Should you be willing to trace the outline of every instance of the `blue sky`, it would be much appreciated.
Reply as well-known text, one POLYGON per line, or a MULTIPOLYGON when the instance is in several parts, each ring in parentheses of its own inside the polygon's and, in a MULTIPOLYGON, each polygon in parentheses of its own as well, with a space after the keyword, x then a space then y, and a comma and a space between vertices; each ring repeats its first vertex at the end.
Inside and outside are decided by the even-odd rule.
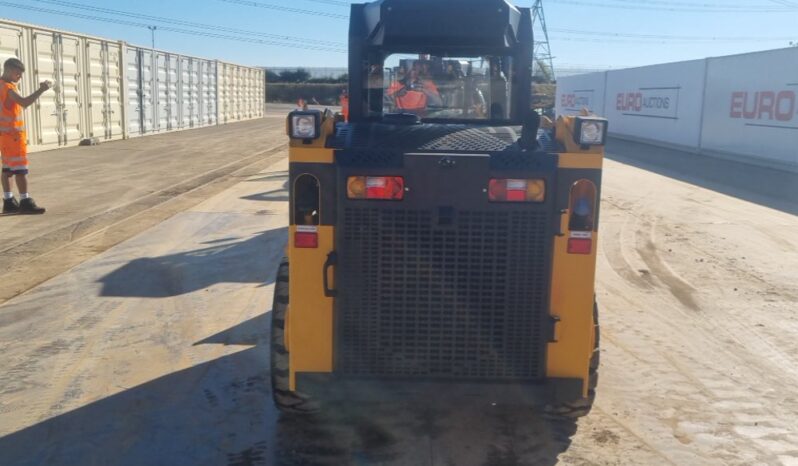
MULTIPOLYGON (((346 53, 312 48, 345 49, 347 21, 338 17, 348 15, 345 0, 0 0, 0 17, 121 40, 134 44, 149 45, 151 32, 143 26, 104 23, 90 19, 65 16, 56 13, 12 8, 8 4, 66 12, 161 27, 156 33, 156 46, 162 49, 204 57, 221 59, 247 65, 337 67, 346 65, 346 53), (188 35, 162 28, 198 30, 196 26, 165 24, 154 20, 120 16, 72 7, 68 4, 116 10, 226 28, 222 31, 199 28, 206 33, 241 36, 241 30, 257 32, 259 36, 246 36, 254 42, 231 41, 223 38, 188 35), (249 6, 254 3, 311 11, 318 14, 312 14, 249 6), (305 39, 278 39, 274 36, 305 39)), ((786 47, 790 40, 798 41, 798 0, 543 0, 556 67, 620 68, 786 47), (655 36, 644 39, 638 35, 655 36)), ((530 7, 534 0, 518 0, 517 5, 530 7)))

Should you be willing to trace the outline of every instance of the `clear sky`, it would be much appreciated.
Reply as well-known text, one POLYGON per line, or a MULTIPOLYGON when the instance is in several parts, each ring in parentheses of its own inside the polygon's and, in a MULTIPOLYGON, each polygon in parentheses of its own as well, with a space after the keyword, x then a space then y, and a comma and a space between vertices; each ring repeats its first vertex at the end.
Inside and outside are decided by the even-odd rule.
MULTIPOLYGON (((150 45, 150 33, 146 25, 156 25, 156 46, 161 49, 255 66, 297 66, 342 67, 346 65, 347 4, 357 2, 347 0, 0 0, 1 17, 121 40, 134 44, 150 45), (200 31, 201 36, 185 34, 179 31, 200 31), (99 22, 97 18, 110 19, 118 23, 99 22), (14 8, 11 4, 40 10, 14 8), (132 13, 125 17, 117 12, 132 13)), ((798 0, 543 0, 556 67, 620 68, 786 47, 791 40, 798 42, 798 0)), ((531 6, 534 0, 517 0, 519 6, 531 6)))

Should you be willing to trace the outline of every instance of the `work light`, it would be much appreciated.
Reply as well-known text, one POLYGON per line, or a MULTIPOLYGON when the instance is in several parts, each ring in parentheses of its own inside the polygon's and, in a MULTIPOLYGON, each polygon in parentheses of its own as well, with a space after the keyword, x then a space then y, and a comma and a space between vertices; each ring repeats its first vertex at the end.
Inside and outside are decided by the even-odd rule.
POLYGON ((321 111, 313 110, 315 111, 295 111, 290 114, 289 121, 289 133, 290 137, 297 139, 309 140, 316 139, 320 134, 321 111))
POLYGON ((575 129, 574 133, 575 141, 581 146, 587 146, 596 145, 601 146, 605 144, 608 126, 608 123, 606 119, 595 117, 584 117, 580 116, 575 118, 575 129))

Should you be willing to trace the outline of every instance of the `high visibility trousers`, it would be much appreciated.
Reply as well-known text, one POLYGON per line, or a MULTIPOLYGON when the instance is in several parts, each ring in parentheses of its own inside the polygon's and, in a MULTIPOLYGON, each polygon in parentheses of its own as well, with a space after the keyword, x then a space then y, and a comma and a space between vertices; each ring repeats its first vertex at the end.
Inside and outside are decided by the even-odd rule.
POLYGON ((0 133, 0 153, 2 157, 2 171, 5 173, 24 174, 28 174, 27 142, 26 133, 14 131, 8 132, 0 133))

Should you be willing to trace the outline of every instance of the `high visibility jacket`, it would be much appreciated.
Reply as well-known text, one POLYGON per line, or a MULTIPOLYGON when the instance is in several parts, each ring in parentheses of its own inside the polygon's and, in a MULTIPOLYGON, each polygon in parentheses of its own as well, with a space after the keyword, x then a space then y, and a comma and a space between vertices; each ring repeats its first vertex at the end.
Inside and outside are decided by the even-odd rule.
POLYGON ((23 116, 23 108, 9 97, 9 91, 18 92, 15 84, 0 79, 0 135, 4 133, 19 133, 25 131, 23 116))
POLYGON ((344 120, 348 122, 349 120, 349 97, 346 95, 342 95, 340 98, 340 102, 342 109, 342 114, 344 118, 344 120))
MULTIPOLYGON (((412 89, 407 89, 403 83, 397 81, 392 83, 387 92, 387 95, 395 99, 396 104, 399 109, 415 112, 421 112, 427 109, 428 97, 426 93, 419 90, 412 89), (403 89, 406 91, 403 94, 399 95, 403 89)), ((437 87, 432 81, 426 80, 422 80, 420 84, 426 90, 435 94, 439 94, 437 87)))
POLYGON ((0 155, 3 172, 10 172, 18 174, 28 174, 28 165, 26 136, 23 118, 23 108, 9 97, 9 91, 17 91, 16 86, 12 83, 0 79, 0 155))

